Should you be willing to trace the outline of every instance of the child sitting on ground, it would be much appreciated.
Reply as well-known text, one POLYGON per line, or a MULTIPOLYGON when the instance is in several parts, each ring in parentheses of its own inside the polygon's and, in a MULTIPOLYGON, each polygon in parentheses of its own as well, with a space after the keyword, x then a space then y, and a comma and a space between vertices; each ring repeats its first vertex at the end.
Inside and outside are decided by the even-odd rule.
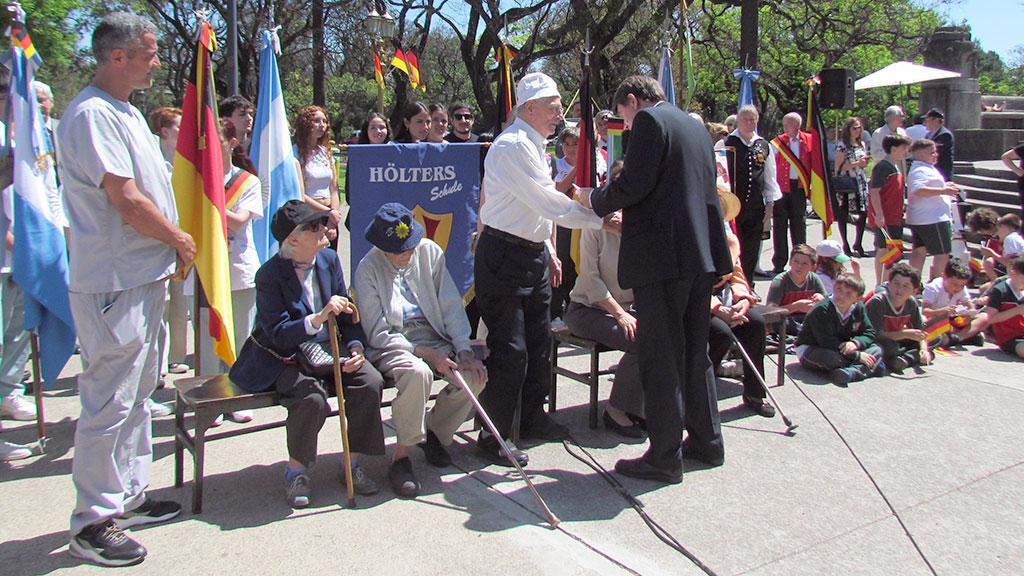
POLYGON ((986 312, 996 342, 1003 351, 1024 359, 1024 255, 1015 255, 1007 261, 1008 278, 999 282, 989 291, 986 312))
POLYGON ((860 275, 859 264, 844 252, 843 248, 838 240, 826 239, 818 243, 815 247, 817 259, 817 264, 815 272, 823 284, 826 296, 830 296, 833 291, 834 279, 843 273, 847 272, 845 266, 848 262, 852 269, 852 274, 860 275))
POLYGON ((875 340, 876 332, 869 319, 861 299, 865 290, 864 282, 860 277, 850 274, 841 274, 835 281, 834 292, 831 297, 816 304, 806 316, 796 341, 796 351, 801 365, 811 370, 826 372, 836 385, 845 386, 850 382, 885 374, 885 365, 881 358, 881 350, 875 340))
POLYGON ((923 329, 924 325, 920 308, 914 296, 921 287, 921 273, 907 262, 899 262, 891 268, 886 290, 875 294, 865 304, 868 317, 876 331, 877 343, 882 351, 882 358, 885 364, 890 370, 900 373, 910 366, 927 365, 932 362, 932 355, 928 347, 927 334, 923 329))
POLYGON ((789 270, 778 275, 772 280, 767 297, 767 305, 785 308, 789 313, 787 320, 787 334, 796 335, 800 330, 800 326, 805 316, 814 305, 827 297, 825 287, 818 275, 813 272, 817 259, 815 250, 806 244, 798 244, 792 249, 789 261, 789 270))
POLYGON ((1007 260, 1014 255, 1024 253, 1024 237, 1020 235, 1021 219, 1015 214, 1007 214, 997 219, 994 229, 978 230, 982 235, 995 235, 999 242, 1000 248, 983 244, 980 250, 983 260, 983 271, 990 280, 994 280, 1007 273, 1007 260))
POLYGON ((960 344, 979 346, 984 345, 984 337, 981 333, 987 324, 984 315, 980 315, 969 295, 966 286, 972 275, 968 265, 959 259, 950 259, 945 265, 942 276, 931 281, 924 287, 922 301, 922 311, 927 326, 932 326, 948 318, 955 328, 932 341, 932 347, 943 347, 960 344))

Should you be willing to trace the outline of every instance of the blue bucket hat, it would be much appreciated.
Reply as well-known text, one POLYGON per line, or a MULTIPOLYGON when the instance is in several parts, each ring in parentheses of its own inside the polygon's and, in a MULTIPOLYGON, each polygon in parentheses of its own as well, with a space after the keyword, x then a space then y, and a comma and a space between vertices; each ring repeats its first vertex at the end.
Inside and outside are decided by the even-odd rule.
POLYGON ((400 203, 388 203, 381 206, 375 215, 373 221, 365 228, 364 236, 371 244, 385 252, 396 254, 407 251, 417 246, 424 236, 424 227, 415 220, 411 211, 400 203))

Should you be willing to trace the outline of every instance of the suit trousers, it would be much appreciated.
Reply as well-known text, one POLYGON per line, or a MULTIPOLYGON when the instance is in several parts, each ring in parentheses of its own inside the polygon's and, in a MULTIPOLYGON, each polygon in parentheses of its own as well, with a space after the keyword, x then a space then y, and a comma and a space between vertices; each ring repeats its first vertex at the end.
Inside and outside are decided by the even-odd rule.
POLYGON ((165 303, 166 281, 157 281, 124 291, 86 294, 70 292, 70 304, 86 369, 78 377, 81 411, 75 433, 75 451, 71 475, 77 492, 77 503, 70 522, 70 533, 73 537, 86 527, 135 508, 144 502, 152 465, 152 437, 151 414, 145 402, 156 388, 159 376, 159 331, 165 303))
POLYGON ((488 329, 487 344, 490 354, 486 361, 489 382, 480 397, 481 404, 503 437, 510 436, 515 412, 521 401, 521 427, 528 428, 546 418, 542 408, 550 388, 550 345, 551 339, 549 311, 551 296, 548 267, 549 254, 546 246, 533 247, 517 244, 486 233, 480 236, 475 259, 475 288, 480 313, 488 329))
POLYGON ((753 309, 749 309, 746 314, 748 322, 731 327, 726 322, 720 318, 712 316, 710 322, 709 345, 709 355, 712 366, 718 366, 722 361, 733 343, 734 334, 754 363, 754 367, 745 364, 743 378, 744 390, 743 395, 753 398, 765 398, 766 394, 755 374, 754 369, 763 377, 764 373, 764 358, 766 346, 766 329, 765 322, 761 314, 753 309))
MULTIPOLYGON (((460 385, 451 381, 440 391, 431 410, 427 413, 427 404, 435 378, 434 372, 427 362, 407 350, 395 349, 382 351, 374 350, 372 354, 374 364, 386 380, 395 384, 398 394, 392 404, 392 419, 395 427, 398 446, 412 446, 425 441, 427 429, 431 430, 444 446, 450 445, 454 433, 467 418, 473 407, 472 401, 460 385)), ((403 333, 413 346, 423 346, 443 351, 450 356, 454 349, 438 335, 426 322, 403 327, 403 333)), ((484 386, 474 383, 471 372, 461 371, 462 376, 475 394, 479 395, 484 386)))
POLYGON ((787 230, 794 246, 806 243, 806 221, 807 199, 805 191, 796 185, 797 181, 791 181, 789 193, 785 193, 774 205, 773 212, 773 233, 774 251, 772 259, 775 272, 784 270, 789 258, 789 246, 787 240, 787 230))
POLYGON ((564 317, 568 328, 574 335, 601 343, 606 346, 625 352, 616 367, 612 389, 609 398, 609 405, 642 418, 645 414, 643 392, 641 383, 636 341, 628 340, 616 320, 612 316, 602 309, 585 305, 577 302, 571 302, 564 317))
MULTIPOLYGON (((333 385, 302 374, 295 365, 288 365, 275 382, 275 389, 280 394, 280 404, 287 409, 286 432, 289 457, 306 467, 310 466, 316 461, 318 435, 330 411, 327 399, 333 392, 333 385), (324 386, 332 386, 329 393, 324 386)), ((350 450, 355 453, 374 455, 384 454, 384 440, 380 409, 383 385, 383 379, 378 371, 367 360, 359 370, 342 375, 350 450)))
POLYGON ((764 220, 765 212, 763 206, 754 208, 745 206, 735 220, 737 231, 737 236, 740 243, 740 257, 741 267, 745 277, 751 282, 754 277, 754 271, 759 261, 762 237, 764 230, 764 220))
POLYGON ((689 278, 668 280, 634 288, 635 304, 638 314, 637 344, 650 445, 643 458, 650 465, 665 469, 676 469, 681 465, 683 428, 688 432, 688 445, 704 453, 723 453, 715 379, 708 355, 708 336, 710 320, 709 302, 714 279, 711 273, 689 278))

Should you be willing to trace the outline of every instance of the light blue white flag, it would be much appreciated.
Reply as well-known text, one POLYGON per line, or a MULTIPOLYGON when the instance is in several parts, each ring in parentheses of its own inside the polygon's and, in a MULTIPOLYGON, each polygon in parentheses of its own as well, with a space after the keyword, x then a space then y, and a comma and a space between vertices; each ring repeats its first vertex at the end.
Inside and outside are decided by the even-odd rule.
POLYGON ((270 225, 273 215, 287 201, 301 198, 299 175, 291 141, 276 56, 279 51, 279 42, 276 29, 263 32, 260 62, 260 80, 250 155, 255 160, 263 191, 264 218, 252 222, 254 240, 260 261, 264 262, 277 252, 278 244, 270 232, 270 225))
POLYGON ((676 99, 671 61, 671 52, 667 45, 662 47, 661 58, 659 66, 658 79, 665 93, 667 102, 676 105, 676 99))
POLYGON ((753 94, 753 82, 759 79, 760 72, 755 70, 741 69, 733 69, 734 77, 741 81, 738 104, 738 108, 748 105, 754 105, 753 94))
POLYGON ((33 84, 35 71, 41 63, 22 22, 12 22, 12 48, 4 62, 12 71, 8 96, 9 112, 14 134, 14 222, 13 279, 24 291, 24 329, 37 331, 40 342, 39 352, 42 376, 47 385, 53 385, 74 350, 76 337, 68 297, 68 263, 64 230, 50 208, 43 171, 53 168, 46 160, 47 140, 33 84))

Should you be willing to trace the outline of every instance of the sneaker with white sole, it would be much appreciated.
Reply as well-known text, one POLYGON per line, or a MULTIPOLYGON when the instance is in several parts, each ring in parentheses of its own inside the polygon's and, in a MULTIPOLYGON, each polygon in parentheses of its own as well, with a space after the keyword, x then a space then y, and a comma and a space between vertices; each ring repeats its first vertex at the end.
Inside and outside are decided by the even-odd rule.
POLYGON ((147 405, 151 413, 151 418, 160 418, 172 415, 174 411, 173 408, 166 404, 160 403, 155 401, 150 398, 146 400, 147 405))
POLYGON ((32 456, 32 450, 27 446, 0 441, 0 462, 5 462, 23 459, 32 456))
MULTIPOLYGON (((352 463, 353 490, 356 494, 365 495, 369 495, 376 494, 379 490, 379 485, 365 473, 364 469, 357 463, 352 463)), ((344 466, 343 464, 340 471, 341 483, 343 487, 347 487, 346 476, 344 472, 344 466)))
POLYGON ((286 478, 286 494, 289 505, 294 509, 303 508, 309 505, 311 494, 311 482, 309 477, 304 473, 300 473, 289 481, 286 478))
POLYGON ((36 407, 20 393, 5 397, 0 400, 0 417, 10 419, 21 421, 28 421, 36 419, 37 415, 36 407))
POLYGON ((143 561, 147 554, 147 550, 137 542, 130 538, 109 518, 106 522, 89 526, 85 528, 71 539, 69 546, 69 552, 74 556, 105 566, 127 566, 137 564, 143 561))
POLYGON ((226 414, 226 418, 231 421, 237 423, 247 423, 253 421, 253 410, 239 410, 241 411, 230 412, 226 414))
POLYGON ((157 501, 147 497, 141 506, 113 518, 114 523, 120 528, 124 529, 135 526, 158 523, 171 519, 179 515, 182 509, 179 503, 171 501, 157 501))

